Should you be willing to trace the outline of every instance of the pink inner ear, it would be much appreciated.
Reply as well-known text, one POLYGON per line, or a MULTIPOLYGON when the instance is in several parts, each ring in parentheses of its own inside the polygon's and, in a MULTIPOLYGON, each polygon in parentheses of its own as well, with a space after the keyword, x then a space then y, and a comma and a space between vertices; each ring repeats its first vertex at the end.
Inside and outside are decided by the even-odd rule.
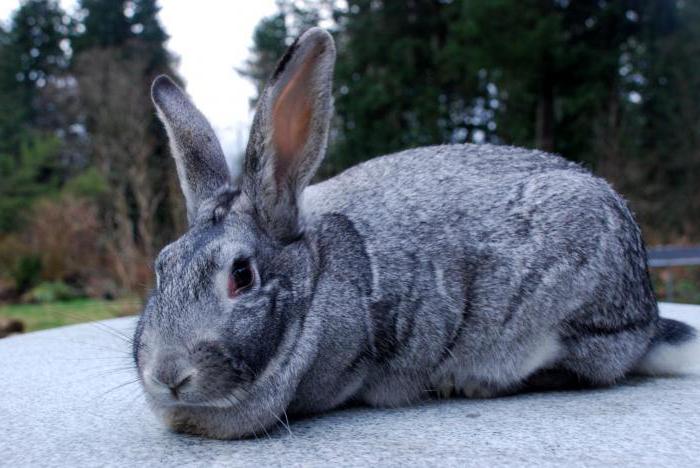
POLYGON ((294 165, 294 160, 300 157, 309 135, 310 126, 312 115, 312 106, 311 85, 313 69, 313 63, 318 55, 318 51, 312 50, 307 53, 306 59, 279 94, 272 111, 273 141, 277 155, 275 173, 275 178, 279 185, 288 175, 289 168, 294 165))

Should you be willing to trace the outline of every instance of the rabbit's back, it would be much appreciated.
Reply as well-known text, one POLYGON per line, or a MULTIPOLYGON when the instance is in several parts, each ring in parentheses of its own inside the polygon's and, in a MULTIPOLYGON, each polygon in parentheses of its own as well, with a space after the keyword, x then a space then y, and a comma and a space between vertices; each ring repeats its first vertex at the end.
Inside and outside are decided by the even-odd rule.
MULTIPOLYGON (((552 242, 564 238, 571 240, 590 236, 593 230, 605 226, 609 228, 622 227, 638 230, 624 202, 606 182, 577 165, 555 155, 510 147, 486 145, 447 145, 414 149, 374 159, 354 167, 331 179, 305 189, 302 210, 310 226, 323 214, 339 213, 348 217, 362 234, 369 248, 382 248, 375 243, 390 243, 393 251, 398 247, 403 251, 422 250, 439 245, 440 250, 447 248, 472 248, 488 245, 509 246, 516 249, 531 248, 540 241, 552 242)), ((582 253, 572 246, 571 256, 582 253)))

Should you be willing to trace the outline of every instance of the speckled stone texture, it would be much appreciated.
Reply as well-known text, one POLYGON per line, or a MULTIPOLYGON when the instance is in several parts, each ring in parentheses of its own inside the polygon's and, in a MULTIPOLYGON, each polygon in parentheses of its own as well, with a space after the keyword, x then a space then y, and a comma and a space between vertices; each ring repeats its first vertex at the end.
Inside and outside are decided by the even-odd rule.
MULTIPOLYGON (((238 441, 215 441, 169 433, 151 414, 146 407, 132 367, 129 343, 118 337, 114 329, 130 336, 136 321, 126 318, 12 337, 0 340, 0 466, 329 466, 550 466, 700 466, 700 376, 692 375, 678 378, 634 379, 610 389, 529 394, 489 400, 450 400, 391 410, 365 409, 345 410, 291 423, 291 433, 281 428, 257 439, 238 441)), ((662 314, 700 326, 700 307, 669 304, 661 304, 662 314)))

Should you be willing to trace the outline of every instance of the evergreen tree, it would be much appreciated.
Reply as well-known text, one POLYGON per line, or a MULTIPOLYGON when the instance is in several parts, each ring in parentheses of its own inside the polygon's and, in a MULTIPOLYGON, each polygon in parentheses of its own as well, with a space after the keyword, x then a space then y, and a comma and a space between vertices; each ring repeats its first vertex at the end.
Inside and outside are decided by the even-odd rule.
POLYGON ((37 116, 47 110, 39 98, 39 90, 44 88, 50 80, 64 73, 70 63, 67 49, 71 22, 55 0, 26 0, 12 16, 8 29, 0 31, 0 152, 16 153, 19 149, 22 139, 36 122, 37 116))
POLYGON ((129 17, 130 29, 134 37, 138 39, 141 44, 147 45, 150 50, 151 58, 151 67, 155 69, 165 70, 169 69, 172 60, 165 47, 168 37, 159 21, 157 16, 160 8, 157 4, 157 0, 133 0, 133 14, 129 17))
POLYGON ((54 192, 66 172, 59 157, 62 142, 56 136, 54 127, 42 125, 48 116, 55 112, 51 101, 46 99, 45 91, 64 75, 69 65, 68 43, 71 22, 55 0, 26 0, 12 16, 7 30, 0 30, 0 213, 0 233, 16 230, 22 227, 32 203, 40 196, 54 192))
POLYGON ((32 203, 39 198, 56 192, 60 182, 57 164, 57 157, 61 142, 55 138, 46 137, 26 140, 22 143, 16 155, 0 154, 0 211, 0 233, 14 231, 23 226, 30 216, 32 203))
POLYGON ((125 14, 126 0, 80 0, 79 7, 81 26, 76 37, 73 41, 73 47, 76 53, 95 47, 117 47, 122 45, 133 36, 129 20, 125 14))
POLYGON ((287 46, 286 42, 290 35, 286 26, 285 17, 285 13, 279 13, 272 16, 262 19, 255 29, 253 36, 253 46, 250 57, 246 62, 243 68, 239 70, 240 74, 252 80, 257 89, 257 96, 251 100, 251 108, 257 104, 257 98, 262 92, 266 81, 273 71, 277 62, 284 52, 287 46))

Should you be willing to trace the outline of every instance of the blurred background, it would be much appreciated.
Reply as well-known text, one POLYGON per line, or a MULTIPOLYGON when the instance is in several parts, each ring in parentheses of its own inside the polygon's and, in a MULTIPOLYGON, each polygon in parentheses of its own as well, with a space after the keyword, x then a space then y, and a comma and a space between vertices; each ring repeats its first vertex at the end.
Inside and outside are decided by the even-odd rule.
MULTIPOLYGON (((196 103, 212 120, 232 166, 236 167, 246 143, 249 118, 264 82, 293 38, 311 25, 321 25, 335 34, 338 50, 335 84, 336 112, 327 157, 317 178, 327 178, 363 160, 400 149, 440 143, 508 144, 556 152, 608 179, 628 200, 643 229, 648 246, 700 244, 700 2, 688 0, 396 0, 273 0, 249 2, 167 0, 3 0, 0 14, 0 325, 31 330, 137 312, 152 281, 154 254, 186 229, 183 203, 163 129, 157 121, 149 97, 149 84, 156 75, 166 72, 187 88, 196 103)), ((700 303, 700 267, 682 266, 651 270, 659 298, 669 298, 672 277, 674 301, 700 303)))

